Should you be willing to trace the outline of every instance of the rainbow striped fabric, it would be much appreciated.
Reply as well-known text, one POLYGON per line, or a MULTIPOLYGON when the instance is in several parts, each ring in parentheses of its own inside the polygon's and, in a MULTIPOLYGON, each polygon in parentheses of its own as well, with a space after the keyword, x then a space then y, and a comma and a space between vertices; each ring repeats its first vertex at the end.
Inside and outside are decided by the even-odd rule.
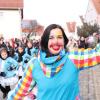
POLYGON ((9 93, 8 100, 23 100, 24 97, 28 95, 29 95, 29 94, 32 89, 36 84, 32 76, 32 71, 34 68, 34 67, 33 63, 30 63, 30 65, 25 71, 24 75, 20 81, 18 83, 17 88, 16 88, 12 91, 9 93))
POLYGON ((100 63, 100 44, 99 44, 95 47, 97 48, 91 49, 92 48, 84 49, 79 49, 73 50, 69 52, 68 53, 69 57, 73 62, 76 66, 77 68, 81 70, 82 69, 89 68, 100 63))
POLYGON ((64 64, 59 65, 57 68, 51 68, 47 66, 41 62, 40 61, 41 67, 44 73, 48 78, 52 77, 60 71, 64 64))

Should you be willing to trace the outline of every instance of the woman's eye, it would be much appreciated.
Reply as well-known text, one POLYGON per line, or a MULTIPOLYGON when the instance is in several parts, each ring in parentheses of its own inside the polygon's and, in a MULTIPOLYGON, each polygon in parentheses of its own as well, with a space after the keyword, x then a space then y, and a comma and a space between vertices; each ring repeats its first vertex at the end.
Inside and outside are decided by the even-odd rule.
POLYGON ((55 39, 53 38, 61 39, 64 37, 62 36, 58 36, 56 37, 50 36, 49 39, 55 39))
POLYGON ((49 39, 53 39, 53 37, 49 37, 49 39))
POLYGON ((61 36, 56 37, 59 39, 60 39, 64 38, 61 36))

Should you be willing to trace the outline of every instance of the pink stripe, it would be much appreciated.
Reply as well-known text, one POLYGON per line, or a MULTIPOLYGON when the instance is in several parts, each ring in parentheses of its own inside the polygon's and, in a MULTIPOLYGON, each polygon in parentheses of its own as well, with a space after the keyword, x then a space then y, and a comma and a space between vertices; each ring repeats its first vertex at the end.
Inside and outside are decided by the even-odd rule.
POLYGON ((78 95, 75 100, 80 100, 80 96, 78 95))

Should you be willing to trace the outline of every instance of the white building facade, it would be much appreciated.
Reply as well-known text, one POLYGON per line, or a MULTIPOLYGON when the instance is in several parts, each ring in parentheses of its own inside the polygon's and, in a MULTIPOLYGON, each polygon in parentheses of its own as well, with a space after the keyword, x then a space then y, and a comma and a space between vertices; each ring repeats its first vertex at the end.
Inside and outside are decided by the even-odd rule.
POLYGON ((99 4, 100 0, 89 0, 89 1, 86 13, 84 19, 85 21, 91 24, 98 23, 96 24, 100 25, 100 2, 99 4))
POLYGON ((20 10, 0 10, 0 34, 3 34, 4 38, 7 39, 18 37, 20 37, 21 29, 21 17, 20 10))
POLYGON ((20 37, 21 31, 21 21, 23 17, 23 0, 0 0, 0 34, 3 34, 4 38, 7 39, 13 38, 20 37))

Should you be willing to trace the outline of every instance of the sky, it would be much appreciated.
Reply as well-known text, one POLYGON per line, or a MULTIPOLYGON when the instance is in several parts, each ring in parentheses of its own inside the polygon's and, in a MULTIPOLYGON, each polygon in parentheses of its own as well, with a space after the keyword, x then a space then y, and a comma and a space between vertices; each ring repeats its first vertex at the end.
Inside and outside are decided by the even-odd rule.
POLYGON ((46 26, 53 23, 64 25, 67 24, 65 23, 71 21, 75 21, 79 22, 79 16, 81 15, 85 15, 87 8, 88 4, 88 0, 24 0, 24 19, 36 19, 38 22, 39 23, 45 26, 46 26))

